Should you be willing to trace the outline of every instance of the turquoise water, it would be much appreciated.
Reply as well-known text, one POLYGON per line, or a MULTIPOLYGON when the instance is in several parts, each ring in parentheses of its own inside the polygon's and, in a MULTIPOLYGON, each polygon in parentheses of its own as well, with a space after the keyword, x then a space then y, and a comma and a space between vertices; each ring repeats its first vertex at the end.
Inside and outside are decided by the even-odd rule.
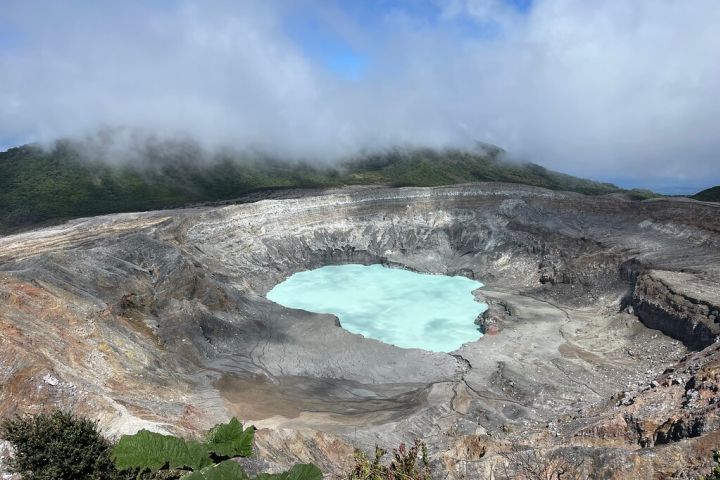
POLYGON ((295 274, 273 288, 267 295, 268 299, 284 306, 319 313, 332 313, 339 317, 343 327, 351 332, 356 333, 404 348, 418 348, 438 352, 451 352, 463 344, 477 339, 482 336, 474 322, 475 318, 487 308, 486 304, 475 301, 471 291, 484 286, 479 282, 459 276, 430 275, 376 265, 352 265, 328 266, 295 274))

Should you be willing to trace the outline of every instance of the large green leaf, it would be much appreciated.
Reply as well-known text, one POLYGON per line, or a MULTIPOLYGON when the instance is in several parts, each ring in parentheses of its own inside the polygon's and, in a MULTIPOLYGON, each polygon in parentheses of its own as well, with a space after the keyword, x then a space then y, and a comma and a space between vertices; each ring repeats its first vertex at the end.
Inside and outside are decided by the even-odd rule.
MULTIPOLYGON (((208 448, 204 443, 192 440, 184 442, 187 447, 187 453, 188 453, 186 466, 194 470, 201 469, 213 463, 212 459, 210 457, 208 448)), ((171 463, 171 468, 182 468, 177 462, 174 466, 171 463)))
POLYGON ((322 473, 318 467, 312 464, 297 464, 289 470, 289 471, 277 474, 262 474, 256 477, 256 480, 322 480, 323 476, 322 473))
POLYGON ((212 464, 207 447, 203 444, 195 441, 187 441, 173 436, 160 434, 146 430, 142 430, 133 435, 124 435, 113 449, 113 457, 118 470, 126 470, 138 468, 155 471, 165 468, 198 470, 212 464))
POLYGON ((234 457, 238 456, 247 457, 252 455, 252 451, 255 428, 254 425, 244 429, 240 421, 234 417, 226 424, 219 424, 212 428, 207 434, 207 447, 210 452, 222 457, 234 457))
POLYGON ((199 471, 194 472, 187 475, 183 476, 181 480, 250 480, 249 478, 243 469, 237 462, 231 460, 227 460, 218 464, 209 466, 199 471))

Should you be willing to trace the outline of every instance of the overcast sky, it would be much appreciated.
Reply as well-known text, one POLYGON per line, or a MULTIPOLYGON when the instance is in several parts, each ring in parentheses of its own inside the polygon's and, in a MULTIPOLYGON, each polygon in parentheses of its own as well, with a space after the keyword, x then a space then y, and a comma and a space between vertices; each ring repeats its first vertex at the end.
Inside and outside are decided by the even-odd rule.
POLYGON ((210 147, 221 145, 257 148, 288 156, 328 159, 363 149, 395 145, 470 146, 477 140, 497 144, 519 158, 572 174, 673 193, 691 192, 720 182, 720 0, 406 0, 186 1, 0 0, 0 147, 92 133, 105 126, 139 128, 169 136, 188 134, 210 147))

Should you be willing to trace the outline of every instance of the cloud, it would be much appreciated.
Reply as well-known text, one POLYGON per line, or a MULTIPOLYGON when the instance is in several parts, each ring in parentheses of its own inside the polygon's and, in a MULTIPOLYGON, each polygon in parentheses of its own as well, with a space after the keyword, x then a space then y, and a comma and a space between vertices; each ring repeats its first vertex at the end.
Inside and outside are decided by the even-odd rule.
POLYGON ((517 4, 506 0, 451 0, 439 3, 442 9, 441 18, 446 19, 456 19, 465 16, 469 17, 474 21, 483 24, 494 24, 506 28, 511 26, 518 18, 522 14, 519 10, 517 4))
POLYGON ((281 155, 327 160, 363 149, 395 145, 470 146, 477 140, 496 143, 520 157, 553 168, 585 176, 658 184, 698 185, 720 182, 720 137, 716 132, 720 117, 720 47, 715 30, 720 21, 720 4, 715 0, 609 0, 598 2, 579 0, 465 0, 416 2, 375 0, 355 3, 309 0, 296 2, 256 1, 68 2, 6 0, 0 8, 0 39, 0 139, 49 139, 90 134, 103 126, 139 128, 164 136, 188 135, 208 147, 226 145, 264 150, 281 155))

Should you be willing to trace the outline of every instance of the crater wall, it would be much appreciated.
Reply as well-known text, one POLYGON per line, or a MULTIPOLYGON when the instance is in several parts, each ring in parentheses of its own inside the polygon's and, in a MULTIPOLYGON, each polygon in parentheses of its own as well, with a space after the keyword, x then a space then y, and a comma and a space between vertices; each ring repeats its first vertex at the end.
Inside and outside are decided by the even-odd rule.
MULTIPOLYGON (((116 215, 73 221, 66 225, 0 238, 0 414, 5 415, 62 405, 100 418, 108 432, 120 433, 145 428, 191 434, 235 415, 261 426, 258 448, 273 465, 310 460, 337 474, 344 466, 338 452, 423 438, 431 444, 434 469, 453 478, 471 474, 484 479, 502 449, 519 442, 549 450, 582 446, 600 469, 631 458, 650 472, 666 457, 639 457, 636 448, 655 448, 656 441, 638 444, 637 438, 655 438, 699 452, 698 442, 716 433, 717 405, 660 395, 662 375, 679 365, 700 365, 689 378, 717 357, 710 352, 718 334, 718 281, 720 277, 720 210, 710 205, 675 201, 632 202, 612 197, 591 197, 508 184, 478 184, 446 188, 346 189, 232 206, 116 215), (326 264, 381 263, 422 272, 469 276, 487 284, 479 293, 483 300, 502 307, 502 330, 447 354, 401 349, 339 329, 334 317, 284 308, 265 299, 265 292, 292 273, 326 264), (665 436, 652 433, 683 410, 703 428, 668 427, 665 436), (620 408, 634 419, 623 424, 612 420, 620 408), (657 409, 628 410, 654 401, 657 409)), ((713 392, 713 376, 702 391, 713 392)))

